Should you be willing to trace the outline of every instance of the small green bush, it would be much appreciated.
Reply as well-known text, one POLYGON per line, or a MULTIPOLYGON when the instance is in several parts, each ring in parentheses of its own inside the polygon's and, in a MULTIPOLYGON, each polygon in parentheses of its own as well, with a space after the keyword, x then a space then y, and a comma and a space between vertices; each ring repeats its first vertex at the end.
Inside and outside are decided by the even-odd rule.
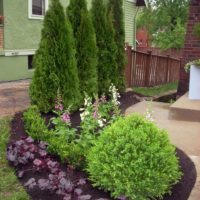
POLYGON ((23 115, 24 125, 25 129, 29 136, 31 136, 33 139, 47 141, 50 135, 49 131, 45 123, 45 121, 41 116, 39 110, 37 106, 31 106, 23 115))
POLYGON ((87 158, 88 165, 87 170, 90 176, 90 180, 97 186, 105 190, 110 191, 113 197, 118 198, 124 196, 132 200, 144 200, 158 198, 162 197, 166 193, 170 192, 171 186, 178 182, 181 176, 181 172, 179 170, 179 164, 175 152, 175 148, 170 144, 167 133, 163 130, 161 130, 154 124, 146 120, 141 116, 137 115, 133 115, 125 118, 121 118, 111 125, 112 126, 107 127, 95 142, 95 145, 91 148, 87 158))

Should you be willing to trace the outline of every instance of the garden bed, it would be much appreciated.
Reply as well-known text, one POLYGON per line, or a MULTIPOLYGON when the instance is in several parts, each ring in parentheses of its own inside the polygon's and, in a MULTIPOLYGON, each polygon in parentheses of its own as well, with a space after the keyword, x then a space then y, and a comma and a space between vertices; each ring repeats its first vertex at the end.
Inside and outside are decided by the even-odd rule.
MULTIPOLYGON (((72 167, 66 164, 61 163, 59 158, 57 156, 49 155, 49 154, 45 157, 48 158, 53 162, 58 162, 60 166, 60 170, 66 173, 67 178, 74 184, 74 188, 71 193, 72 197, 71 199, 87 200, 88 199, 97 200, 101 200, 112 199, 109 193, 100 190, 96 188, 92 187, 91 183, 87 179, 87 173, 73 169, 72 167), (81 191, 81 196, 76 194, 81 191), (79 190, 74 190, 76 188, 81 189, 79 190)), ((187 200, 196 180, 196 172, 195 167, 193 163, 181 150, 177 149, 176 152, 180 162, 181 169, 184 174, 180 182, 173 187, 171 195, 165 195, 164 200, 187 200)), ((34 164, 31 162, 26 165, 18 165, 16 168, 16 174, 23 170, 25 172, 23 177, 19 179, 23 186, 31 178, 35 178, 35 180, 48 178, 49 171, 45 169, 39 171, 35 170, 31 170, 34 168, 34 164)), ((17 113, 14 117, 11 124, 11 133, 10 144, 22 138, 27 137, 24 127, 22 117, 24 113, 17 113)), ((44 200, 48 199, 55 200, 63 199, 63 196, 53 193, 51 193, 47 190, 41 190, 37 187, 33 189, 26 189, 33 200, 44 200)), ((121 111, 123 114, 126 108, 138 102, 137 98, 133 92, 129 92, 122 95, 120 99, 120 105, 121 111)), ((80 114, 78 110, 71 117, 72 126, 75 127, 80 124, 80 114)), ((46 114, 42 116, 45 117, 48 122, 52 115, 53 114, 46 114)), ((34 146, 38 146, 38 142, 34 142, 34 146)), ((35 156, 40 159, 39 155, 35 156)))
POLYGON ((163 95, 155 98, 154 97, 153 101, 167 103, 172 103, 176 101, 176 98, 177 94, 175 91, 175 93, 163 95))

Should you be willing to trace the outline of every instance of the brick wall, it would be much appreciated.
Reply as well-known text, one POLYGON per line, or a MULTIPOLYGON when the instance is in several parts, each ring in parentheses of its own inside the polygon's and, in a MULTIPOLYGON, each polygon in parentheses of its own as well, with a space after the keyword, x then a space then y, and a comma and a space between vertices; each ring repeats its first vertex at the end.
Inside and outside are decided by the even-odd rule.
POLYGON ((183 95, 184 93, 188 91, 189 81, 189 75, 185 72, 184 67, 187 62, 200 58, 200 40, 194 35, 193 30, 195 23, 200 23, 200 0, 191 0, 190 3, 189 15, 188 19, 186 36, 185 39, 185 43, 183 51, 182 60, 182 66, 180 70, 180 80, 178 90, 178 95, 183 95))
POLYGON ((0 26, 0 48, 3 48, 3 26, 0 26))
POLYGON ((139 43, 138 45, 137 43, 137 48, 140 47, 147 48, 149 45, 148 37, 149 39, 148 35, 148 31, 144 28, 140 28, 137 32, 136 34, 136 38, 139 43))

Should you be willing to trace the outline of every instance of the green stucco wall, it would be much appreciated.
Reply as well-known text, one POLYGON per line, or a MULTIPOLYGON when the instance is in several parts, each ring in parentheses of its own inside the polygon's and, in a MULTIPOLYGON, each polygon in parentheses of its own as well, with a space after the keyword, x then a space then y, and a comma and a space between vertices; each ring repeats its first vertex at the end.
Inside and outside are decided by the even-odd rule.
POLYGON ((28 70, 27 65, 28 67, 28 60, 27 56, 14 56, 10 57, 0 56, 0 82, 5 81, 16 80, 28 78, 31 78, 33 74, 33 70, 28 70))
MULTIPOLYGON (((7 50, 16 50, 33 49, 37 49, 40 39, 41 30, 43 22, 43 20, 39 19, 29 19, 28 16, 28 0, 4 0, 4 14, 5 18, 4 29, 4 49, 7 50)), ((66 6, 68 0, 62 0, 63 4, 66 6)))
MULTIPOLYGON (((4 49, 7 50, 20 50, 33 49, 37 49, 40 39, 41 30, 43 22, 43 20, 39 19, 29 19, 28 16, 28 0, 4 0, 4 10, 5 22, 4 29, 5 27, 4 45, 4 49)), ((65 9, 69 3, 70 0, 60 0, 60 1, 63 5, 65 9)), ((88 7, 91 7, 91 0, 88 0, 88 7)), ((51 0, 49 0, 49 3, 51 3, 51 0)))
POLYGON ((42 20, 33 20, 28 18, 28 0, 24 1, 25 0, 9 0, 11 1, 4 0, 4 14, 5 18, 4 27, 4 49, 7 50, 17 50, 32 49, 36 49, 38 46, 40 36, 40 32, 42 25, 42 20))
POLYGON ((3 0, 0 0, 0 15, 3 15, 3 0))

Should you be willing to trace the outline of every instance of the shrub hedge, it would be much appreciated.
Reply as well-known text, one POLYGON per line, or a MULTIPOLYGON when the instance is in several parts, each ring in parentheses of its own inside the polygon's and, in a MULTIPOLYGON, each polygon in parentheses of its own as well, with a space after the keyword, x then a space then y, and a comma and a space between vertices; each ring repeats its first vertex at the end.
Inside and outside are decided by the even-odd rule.
POLYGON ((170 192, 171 186, 178 182, 181 176, 181 172, 179 170, 179 163, 175 153, 175 149, 170 143, 166 131, 160 129, 154 124, 148 121, 141 116, 135 114, 125 118, 121 118, 117 121, 105 129, 99 137, 91 149, 87 158, 88 166, 87 171, 89 172, 90 178, 94 185, 111 192, 113 197, 118 198, 124 196, 132 200, 142 200, 153 199, 158 197, 162 197, 165 193, 170 192))

